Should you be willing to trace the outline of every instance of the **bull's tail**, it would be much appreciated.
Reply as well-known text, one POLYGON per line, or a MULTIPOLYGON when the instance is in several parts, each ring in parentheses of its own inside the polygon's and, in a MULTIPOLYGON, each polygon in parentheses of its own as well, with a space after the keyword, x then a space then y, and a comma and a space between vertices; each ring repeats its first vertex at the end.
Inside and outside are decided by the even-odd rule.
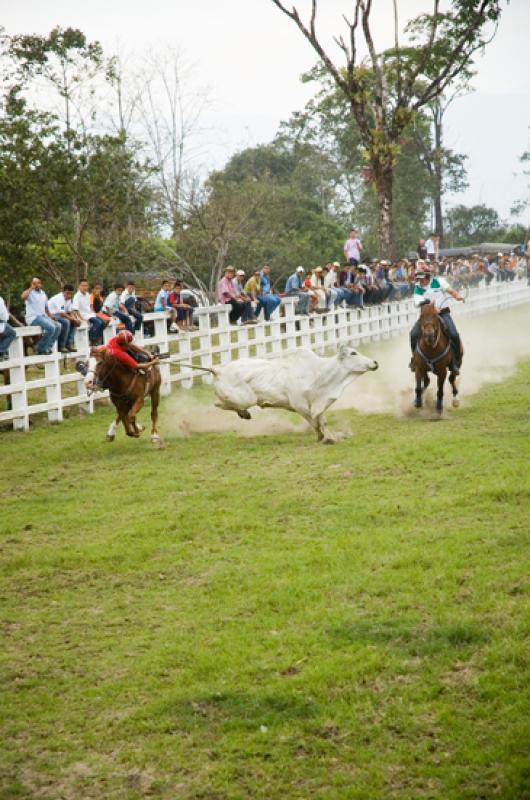
POLYGON ((215 368, 211 368, 190 364, 180 362, 176 362, 179 366, 201 371, 208 372, 218 378, 218 372, 215 368))

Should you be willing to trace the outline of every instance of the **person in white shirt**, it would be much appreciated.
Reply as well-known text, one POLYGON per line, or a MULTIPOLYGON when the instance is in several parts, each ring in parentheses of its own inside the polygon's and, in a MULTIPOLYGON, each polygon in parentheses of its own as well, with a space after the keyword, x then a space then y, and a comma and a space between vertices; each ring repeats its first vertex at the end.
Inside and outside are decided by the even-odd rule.
POLYGON ((113 291, 106 296, 103 306, 103 312, 120 320, 130 332, 134 335, 134 329, 132 321, 125 306, 121 301, 121 298, 124 291, 123 283, 116 283, 113 291))
POLYGON ((106 325, 105 321, 96 315, 90 306, 89 285, 87 280, 84 279, 79 282, 78 291, 73 297, 72 306, 72 311, 76 313, 80 321, 86 321, 89 327, 89 339, 92 345, 102 342, 103 332, 106 325))
POLYGON ((21 298, 25 303, 25 319, 27 325, 34 325, 40 327, 42 331, 42 336, 35 348, 36 355, 50 355, 52 352, 53 345, 57 340, 61 331, 61 327, 59 323, 52 319, 48 309, 48 299, 46 294, 42 288, 42 282, 40 278, 36 276, 32 279, 31 286, 22 293, 21 298))
POLYGON ((137 298, 135 290, 135 283, 130 280, 120 297, 120 305, 124 307, 126 311, 134 320, 134 331, 137 332, 141 328, 143 320, 143 315, 138 311, 137 304, 137 298))
POLYGON ((360 262, 361 258, 362 245, 358 237, 356 229, 352 228, 349 236, 344 245, 344 252, 346 263, 351 266, 358 266, 360 262))
POLYGON ((74 345, 75 328, 79 326, 80 322, 78 315, 74 313, 72 306, 72 298, 74 287, 70 284, 63 284, 63 291, 50 298, 48 302, 48 307, 50 314, 54 320, 60 324, 61 330, 58 340, 58 348, 60 353, 74 352, 76 349, 74 345))
POLYGON ((4 300, 0 295, 0 361, 7 360, 9 359, 9 347, 16 337, 16 333, 13 327, 8 323, 9 317, 9 312, 4 300))
POLYGON ((425 243, 425 247, 427 258, 431 261, 435 260, 436 256, 436 238, 435 234, 431 234, 425 243))
MULTIPOLYGON (((449 339, 453 357, 452 372, 458 376, 460 370, 462 355, 461 340, 449 309, 445 304, 449 295, 459 302, 464 302, 464 298, 453 289, 445 278, 432 274, 430 266, 417 261, 416 282, 413 299, 416 308, 425 303, 432 303, 438 310, 443 327, 449 339)), ((410 342, 412 353, 410 368, 414 372, 414 356, 421 332, 420 323, 418 318, 410 333, 410 342)))

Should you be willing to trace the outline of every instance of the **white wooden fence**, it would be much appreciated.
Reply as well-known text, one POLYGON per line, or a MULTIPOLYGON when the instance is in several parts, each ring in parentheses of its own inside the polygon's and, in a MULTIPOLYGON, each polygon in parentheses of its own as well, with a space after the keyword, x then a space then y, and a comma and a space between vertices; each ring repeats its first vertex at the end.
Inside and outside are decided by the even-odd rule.
MULTIPOLYGON (((137 334, 136 340, 148 346, 157 344, 162 352, 170 351, 170 357, 161 364, 163 394, 169 394, 174 383, 189 389, 196 378, 210 383, 212 376, 182 364, 209 367, 243 357, 263 357, 304 347, 322 352, 349 340, 356 345, 397 336, 409 330, 418 315, 410 299, 390 302, 360 310, 337 309, 330 313, 297 317, 293 298, 283 298, 281 312, 276 312, 270 322, 261 321, 255 325, 229 325, 229 308, 220 305, 200 308, 195 311, 198 332, 169 334, 166 313, 152 313, 144 315, 144 322, 154 322, 154 336, 144 338, 143 330, 137 334)), ((93 412, 95 401, 108 397, 106 392, 87 396, 81 375, 75 371, 75 361, 88 355, 89 346, 87 329, 84 325, 76 330, 75 340, 77 351, 66 358, 56 350, 49 356, 24 356, 23 337, 40 334, 40 329, 33 327, 17 328, 17 339, 11 344, 9 361, 0 364, 0 369, 9 374, 9 384, 0 387, 0 397, 10 395, 11 409, 0 412, 0 423, 10 421, 16 430, 28 430, 31 415, 46 413, 50 422, 62 421, 65 407, 78 406, 81 411, 93 412)), ((495 283, 470 290, 466 304, 454 304, 455 316, 491 312, 530 301, 530 288, 524 278, 507 283, 495 283)), ((115 323, 104 331, 106 340, 115 334, 115 323)))

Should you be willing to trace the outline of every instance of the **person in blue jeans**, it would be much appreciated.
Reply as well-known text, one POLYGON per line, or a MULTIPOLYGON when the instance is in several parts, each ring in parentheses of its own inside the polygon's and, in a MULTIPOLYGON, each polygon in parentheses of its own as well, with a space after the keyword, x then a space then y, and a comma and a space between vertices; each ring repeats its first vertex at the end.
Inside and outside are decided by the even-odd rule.
POLYGON ((0 361, 9 359, 9 347, 16 337, 16 333, 13 327, 8 324, 9 312, 3 299, 0 295, 0 361))
POLYGON ((32 280, 30 287, 22 293, 21 298, 25 303, 25 319, 27 325, 34 325, 40 327, 42 331, 42 336, 35 348, 36 355, 48 355, 52 353, 53 344, 56 342, 61 332, 61 325, 51 318, 48 308, 48 299, 46 294, 42 288, 42 282, 40 278, 36 276, 32 280))
POLYGON ((120 283, 116 283, 113 291, 109 293, 105 299, 103 306, 103 312, 109 315, 118 318, 125 326, 127 330, 133 334, 135 329, 131 318, 126 307, 121 301, 121 297, 124 291, 124 286, 120 283))

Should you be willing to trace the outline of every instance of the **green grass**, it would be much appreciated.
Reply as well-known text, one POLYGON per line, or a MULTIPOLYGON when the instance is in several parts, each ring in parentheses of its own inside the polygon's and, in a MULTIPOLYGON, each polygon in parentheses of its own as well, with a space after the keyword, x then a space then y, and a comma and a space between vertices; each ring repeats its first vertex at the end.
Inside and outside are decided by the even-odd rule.
POLYGON ((529 609, 528 565, 530 424, 527 362, 507 383, 490 386, 442 423, 380 415, 351 417, 356 436, 333 447, 316 446, 310 433, 241 439, 232 434, 166 438, 165 450, 151 451, 148 440, 103 442, 110 409, 56 426, 39 425, 30 434, 1 434, 2 612, 0 798, 101 799, 140 798, 231 800, 246 798, 340 798, 344 800, 530 798, 529 609))

